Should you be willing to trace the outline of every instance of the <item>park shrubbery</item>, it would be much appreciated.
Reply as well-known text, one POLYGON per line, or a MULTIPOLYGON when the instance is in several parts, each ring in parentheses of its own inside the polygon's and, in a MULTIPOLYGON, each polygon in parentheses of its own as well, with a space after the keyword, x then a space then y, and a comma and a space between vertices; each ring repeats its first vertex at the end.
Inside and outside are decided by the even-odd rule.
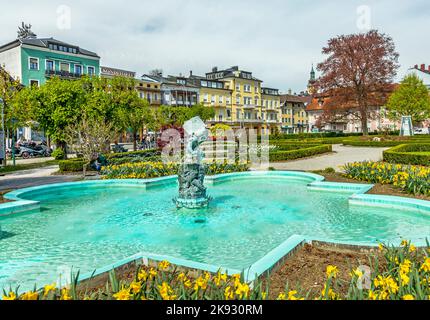
POLYGON ((283 149, 271 151, 269 154, 269 160, 274 162, 292 160, 301 158, 308 157, 324 153, 331 152, 333 147, 329 144, 324 145, 308 145, 298 149, 297 148, 289 150, 283 150, 283 149))
MULTIPOLYGON (((364 135, 361 133, 353 133, 333 132, 323 132, 319 133, 310 133, 288 134, 275 134, 270 136, 270 139, 275 140, 291 140, 289 139, 295 140, 316 139, 329 138, 333 138, 358 137, 364 135)), ((399 135, 399 131, 391 131, 385 134, 394 136, 399 135)), ((381 132, 372 132, 368 134, 373 136, 377 135, 381 135, 381 132)))
POLYGON ((395 163, 430 166, 430 143, 415 143, 411 144, 402 144, 388 150, 383 153, 384 161, 395 163))
POLYGON ((110 271, 108 283, 99 289, 88 292, 81 289, 78 285, 78 276, 73 276, 70 287, 58 288, 55 283, 20 294, 17 289, 13 290, 3 291, 3 300, 143 300, 265 300, 269 299, 286 300, 393 300, 430 300, 430 265, 429 248, 417 248, 408 241, 403 240, 400 247, 379 245, 380 254, 373 254, 369 256, 370 272, 366 275, 364 270, 356 266, 358 262, 352 262, 348 276, 350 280, 346 285, 349 290, 342 290, 341 286, 346 284, 340 279, 340 271, 336 265, 326 265, 326 279, 320 286, 318 293, 311 294, 310 288, 302 288, 300 283, 290 284, 286 282, 284 289, 278 294, 273 294, 270 286, 259 279, 251 283, 246 282, 242 274, 236 274, 229 276, 220 272, 215 273, 182 271, 167 261, 160 261, 158 265, 137 267, 134 276, 130 279, 120 280, 114 271, 110 271), (363 288, 364 281, 368 287, 363 288))
POLYGON ((81 172, 83 171, 83 167, 87 161, 85 159, 79 158, 73 158, 75 159, 64 160, 60 160, 58 163, 60 172, 81 172))
POLYGON ((358 162, 354 163, 350 163, 344 166, 345 176, 348 178, 374 183, 391 184, 403 190, 408 193, 417 195, 421 194, 426 195, 430 195, 430 167, 404 165, 379 162, 358 162))
MULTIPOLYGON (((128 163, 117 165, 110 165, 102 168, 101 173, 104 179, 140 179, 160 177, 165 176, 176 175, 179 168, 179 164, 175 163, 151 162, 138 162, 136 163, 128 163)), ((234 163, 235 164, 213 162, 207 165, 205 174, 210 175, 237 172, 247 171, 249 168, 248 164, 234 163)))

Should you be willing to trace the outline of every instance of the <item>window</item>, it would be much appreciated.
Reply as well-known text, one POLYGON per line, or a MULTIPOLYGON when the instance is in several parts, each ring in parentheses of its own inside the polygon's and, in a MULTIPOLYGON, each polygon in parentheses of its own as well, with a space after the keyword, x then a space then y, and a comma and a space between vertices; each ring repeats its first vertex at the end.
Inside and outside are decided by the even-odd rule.
POLYGON ((87 68, 88 72, 88 76, 89 75, 91 76, 95 74, 95 68, 91 66, 88 66, 87 68))
POLYGON ((236 91, 240 91, 240 84, 236 84, 236 91))
POLYGON ((46 67, 45 67, 47 71, 54 71, 55 69, 54 61, 52 60, 46 60, 46 67))
POLYGON ((61 62, 60 65, 60 71, 65 72, 70 72, 70 65, 69 63, 61 62))
POLYGON ((156 92, 154 95, 154 100, 157 101, 158 99, 158 95, 156 92))
POLYGON ((31 58, 30 56, 29 61, 29 69, 32 70, 39 70, 39 59, 37 58, 31 58))
POLYGON ((208 94, 206 94, 208 93, 204 94, 204 102, 208 102, 208 94))
POLYGON ((226 97, 226 102, 227 104, 231 104, 231 100, 230 97, 226 97))
POLYGON ((236 100, 236 104, 240 104, 241 101, 239 100, 241 100, 239 95, 238 97, 237 95, 236 100))
POLYGON ((216 97, 217 96, 213 95, 211 97, 211 102, 214 103, 215 103, 216 99, 216 97))
POLYGON ((231 110, 229 109, 225 110, 227 111, 227 116, 228 118, 231 117, 231 110))
POLYGON ((258 94, 258 87, 256 85, 254 89, 256 94, 257 92, 258 94))
POLYGON ((147 93, 147 101, 150 102, 151 102, 151 94, 149 93, 147 93))
POLYGON ((39 87, 39 80, 36 80, 30 79, 29 84, 30 82, 30 87, 37 86, 35 87, 39 87))
POLYGON ((208 86, 207 81, 202 81, 201 84, 201 86, 206 87, 208 86))
POLYGON ((82 75, 83 71, 82 73, 82 65, 75 65, 75 74, 82 75))

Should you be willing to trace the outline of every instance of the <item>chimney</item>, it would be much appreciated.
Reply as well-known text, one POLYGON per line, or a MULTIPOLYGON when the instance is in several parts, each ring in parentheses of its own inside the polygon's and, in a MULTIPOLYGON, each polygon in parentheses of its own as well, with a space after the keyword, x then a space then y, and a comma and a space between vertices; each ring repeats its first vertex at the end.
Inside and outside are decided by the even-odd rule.
POLYGON ((425 64, 421 64, 421 71, 425 71, 426 67, 425 64))
POLYGON ((288 94, 291 95, 292 94, 292 90, 290 89, 288 89, 288 94))
POLYGON ((428 72, 430 72, 430 64, 428 67, 428 72))
POLYGON ((190 70, 189 75, 191 78, 193 74, 192 70, 190 70))
POLYGON ((217 67, 213 67, 212 70, 212 72, 217 72, 218 68, 217 67))
POLYGON ((413 67, 416 69, 418 69, 418 64, 417 64, 413 67))

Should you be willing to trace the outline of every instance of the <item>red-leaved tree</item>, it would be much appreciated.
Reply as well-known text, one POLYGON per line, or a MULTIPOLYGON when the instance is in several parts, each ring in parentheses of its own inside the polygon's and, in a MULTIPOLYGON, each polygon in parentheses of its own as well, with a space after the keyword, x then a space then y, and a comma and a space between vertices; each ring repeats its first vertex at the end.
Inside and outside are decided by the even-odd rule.
POLYGON ((399 55, 395 49, 395 45, 392 38, 375 30, 365 33, 339 36, 328 41, 328 45, 322 49, 322 53, 327 56, 326 60, 318 65, 318 69, 322 74, 315 86, 319 93, 331 97, 327 103, 327 113, 342 117, 353 117, 360 121, 364 136, 368 134, 367 122, 375 107, 383 106, 391 92, 392 83, 399 66, 398 61, 399 55))

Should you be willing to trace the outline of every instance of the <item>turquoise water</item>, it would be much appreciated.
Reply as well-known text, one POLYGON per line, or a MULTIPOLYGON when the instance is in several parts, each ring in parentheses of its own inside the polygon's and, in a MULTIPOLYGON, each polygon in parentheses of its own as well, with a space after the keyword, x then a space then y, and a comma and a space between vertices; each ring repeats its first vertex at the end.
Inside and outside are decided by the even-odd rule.
POLYGON ((397 243, 403 238, 410 239, 418 244, 425 244, 425 236, 430 235, 430 218, 423 213, 390 209, 350 206, 347 201, 349 194, 309 191, 306 187, 307 182, 273 177, 265 178, 250 178, 225 182, 208 188, 208 193, 214 198, 209 208, 197 211, 177 210, 171 199, 176 195, 177 189, 176 185, 150 189, 108 186, 48 190, 44 193, 30 194, 28 199, 41 201, 41 212, 22 213, 0 219, 3 236, 0 242, 0 287, 20 284, 22 288, 32 288, 35 283, 41 285, 58 280, 56 276, 72 267, 86 273, 142 251, 168 255, 218 266, 240 269, 248 267, 292 235, 299 234, 311 239, 323 239, 339 241, 351 241, 363 243, 386 241, 397 243))

